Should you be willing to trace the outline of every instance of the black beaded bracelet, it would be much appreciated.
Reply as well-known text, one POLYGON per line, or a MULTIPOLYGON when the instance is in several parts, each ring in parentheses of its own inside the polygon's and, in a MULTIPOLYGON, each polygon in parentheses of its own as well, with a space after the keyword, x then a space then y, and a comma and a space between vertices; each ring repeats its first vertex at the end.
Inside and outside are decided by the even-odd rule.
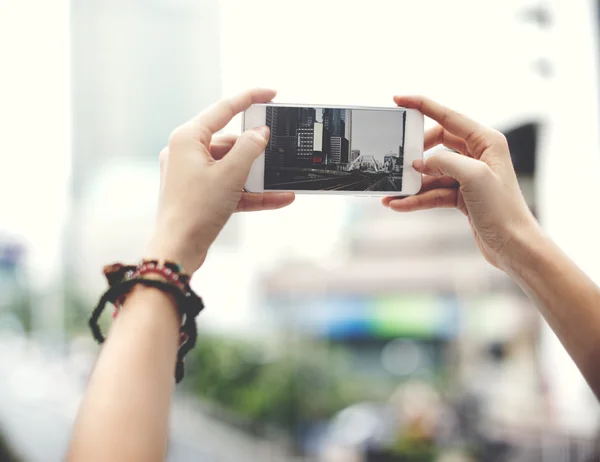
POLYGON ((204 307, 202 300, 188 286, 185 292, 170 283, 161 280, 140 278, 125 280, 110 286, 101 298, 98 304, 93 311, 89 321, 89 326, 96 341, 101 344, 106 340, 100 329, 98 322, 107 302, 114 303, 121 297, 129 293, 135 285, 140 284, 158 289, 173 296, 177 304, 178 311, 182 318, 182 324, 179 331, 184 336, 184 340, 179 347, 175 372, 176 383, 180 382, 184 375, 184 367, 183 360, 186 354, 195 346, 197 337, 197 330, 195 319, 204 307))

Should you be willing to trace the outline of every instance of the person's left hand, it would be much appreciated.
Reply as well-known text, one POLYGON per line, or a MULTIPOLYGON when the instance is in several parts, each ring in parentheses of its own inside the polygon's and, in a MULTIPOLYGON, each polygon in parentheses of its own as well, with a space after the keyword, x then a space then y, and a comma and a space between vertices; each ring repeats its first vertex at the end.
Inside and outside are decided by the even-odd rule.
POLYGON ((294 193, 275 193, 253 194, 242 192, 244 185, 253 162, 265 150, 269 137, 269 131, 266 126, 246 131, 239 137, 214 134, 227 125, 235 115, 249 108, 252 104, 268 102, 277 94, 274 90, 256 89, 219 102, 175 130, 170 137, 169 144, 160 154, 161 174, 161 190, 155 231, 147 251, 147 257, 174 261, 182 265, 185 271, 190 274, 197 270, 204 260, 208 249, 232 214, 237 211, 250 211, 276 209, 289 205, 294 199, 294 193))

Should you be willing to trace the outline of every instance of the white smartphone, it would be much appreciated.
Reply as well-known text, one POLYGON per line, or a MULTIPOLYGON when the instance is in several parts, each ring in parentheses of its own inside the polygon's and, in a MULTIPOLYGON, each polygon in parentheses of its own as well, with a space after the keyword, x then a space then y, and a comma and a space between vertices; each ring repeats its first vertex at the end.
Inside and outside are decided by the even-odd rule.
POLYGON ((265 151, 253 164, 245 186, 246 191, 258 193, 268 191, 292 191, 298 193, 340 194, 373 196, 395 195, 404 196, 416 194, 421 188, 422 175, 412 168, 413 161, 423 157, 424 119, 420 112, 414 109, 396 108, 337 106, 307 106, 292 104, 267 103, 252 105, 243 115, 242 130, 246 130, 265 125, 270 128, 271 136, 265 151))

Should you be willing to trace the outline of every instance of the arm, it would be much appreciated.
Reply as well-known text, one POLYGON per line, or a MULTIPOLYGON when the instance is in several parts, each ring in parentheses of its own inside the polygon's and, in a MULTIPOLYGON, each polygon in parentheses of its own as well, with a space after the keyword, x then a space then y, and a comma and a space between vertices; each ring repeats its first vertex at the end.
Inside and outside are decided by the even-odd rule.
MULTIPOLYGON (((143 462, 163 460, 167 448, 169 407, 174 385, 174 375, 179 339, 179 315, 173 300, 157 289, 138 286, 129 295, 107 338, 85 394, 74 429, 68 459, 72 462, 143 462)), ((276 93, 269 90, 254 90, 216 104, 173 132, 168 147, 161 152, 161 187, 155 230, 146 256, 151 259, 167 260, 181 264, 188 274, 194 273, 202 264, 210 246, 234 211, 266 210, 284 207, 294 200, 293 193, 241 194, 252 163, 265 149, 269 133, 267 126, 247 131, 238 138, 216 135, 236 114, 246 109, 252 104, 270 101, 276 93)))
POLYGON ((531 299, 536 305, 580 370, 597 397, 600 397, 600 315, 600 288, 585 274, 557 246, 537 229, 514 242, 507 254, 514 255, 508 261, 504 269, 531 299))
POLYGON ((425 133, 425 150, 442 145, 454 151, 441 151, 425 160, 414 161, 413 167, 423 174, 423 188, 417 195, 401 199, 393 197, 384 198, 383 204, 398 212, 437 208, 457 208, 467 217, 479 249, 488 262, 509 274, 537 306, 581 371, 596 395, 600 399, 600 369, 597 364, 600 357, 600 289, 548 238, 544 236, 537 222, 529 210, 522 195, 512 163, 507 142, 503 135, 429 99, 421 97, 396 97, 394 101, 401 106, 417 109, 440 124, 425 133))
POLYGON ((164 459, 167 445, 167 430, 169 406, 174 385, 173 374, 178 346, 179 316, 171 298, 156 289, 137 286, 129 296, 111 330, 86 392, 74 431, 68 461, 160 461, 164 459))

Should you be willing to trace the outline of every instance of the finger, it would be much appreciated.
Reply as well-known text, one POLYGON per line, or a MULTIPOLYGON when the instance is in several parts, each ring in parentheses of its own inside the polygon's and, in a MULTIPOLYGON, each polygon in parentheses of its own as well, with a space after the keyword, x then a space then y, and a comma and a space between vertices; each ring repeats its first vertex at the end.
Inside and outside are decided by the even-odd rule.
POLYGON ((217 135, 213 137, 211 143, 210 148, 210 152, 213 159, 218 160, 222 159, 231 149, 237 140, 239 136, 231 134, 232 135, 217 135))
MULTIPOLYGON (((459 184, 455 179, 447 176, 435 177, 427 176, 423 176, 422 187, 419 194, 432 190, 437 189, 443 189, 458 188, 459 184)), ((382 204, 387 207, 388 207, 391 202, 395 200, 402 200, 406 198, 395 196, 387 196, 382 199, 382 204)))
POLYGON ((221 168, 228 170, 227 174, 231 176, 237 183, 241 189, 247 177, 253 162, 264 152, 268 142, 269 134, 269 130, 267 126, 263 126, 246 131, 240 136, 235 144, 224 158, 220 162, 221 168))
POLYGON ((243 193, 236 209, 237 212, 258 211, 279 209, 292 203, 295 199, 295 194, 290 192, 271 192, 260 194, 247 193, 243 193))
POLYGON ((438 125, 426 131, 424 137, 424 150, 426 151, 436 146, 442 145, 448 148, 453 149, 463 154, 468 155, 469 153, 465 142, 463 139, 451 134, 440 125, 438 125))
POLYGON ((404 107, 417 109, 425 115, 438 122, 441 126, 452 134, 464 139, 467 144, 479 134, 486 131, 486 127, 465 116, 438 103, 428 98, 421 96, 395 96, 394 100, 397 105, 404 107))
POLYGON ((473 158, 449 151, 443 151, 425 160, 419 159, 413 162, 413 168, 422 174, 436 177, 447 176, 454 178, 462 185, 471 185, 477 183, 489 181, 490 177, 493 173, 487 164, 473 158))
POLYGON ((423 176, 421 192, 429 191, 429 190, 441 188, 458 188, 459 184, 457 180, 453 178, 448 176, 434 177, 427 176, 423 176))
POLYGON ((264 89, 254 89, 240 94, 233 97, 221 100, 197 116, 188 123, 186 128, 194 138, 202 143, 208 148, 213 134, 225 127, 235 115, 248 109, 252 104, 269 102, 275 97, 276 93, 274 90, 264 89))
POLYGON ((455 208, 457 205, 458 189, 436 189, 417 194, 417 195, 390 201, 389 206, 392 210, 400 212, 407 212, 438 208, 455 208))

